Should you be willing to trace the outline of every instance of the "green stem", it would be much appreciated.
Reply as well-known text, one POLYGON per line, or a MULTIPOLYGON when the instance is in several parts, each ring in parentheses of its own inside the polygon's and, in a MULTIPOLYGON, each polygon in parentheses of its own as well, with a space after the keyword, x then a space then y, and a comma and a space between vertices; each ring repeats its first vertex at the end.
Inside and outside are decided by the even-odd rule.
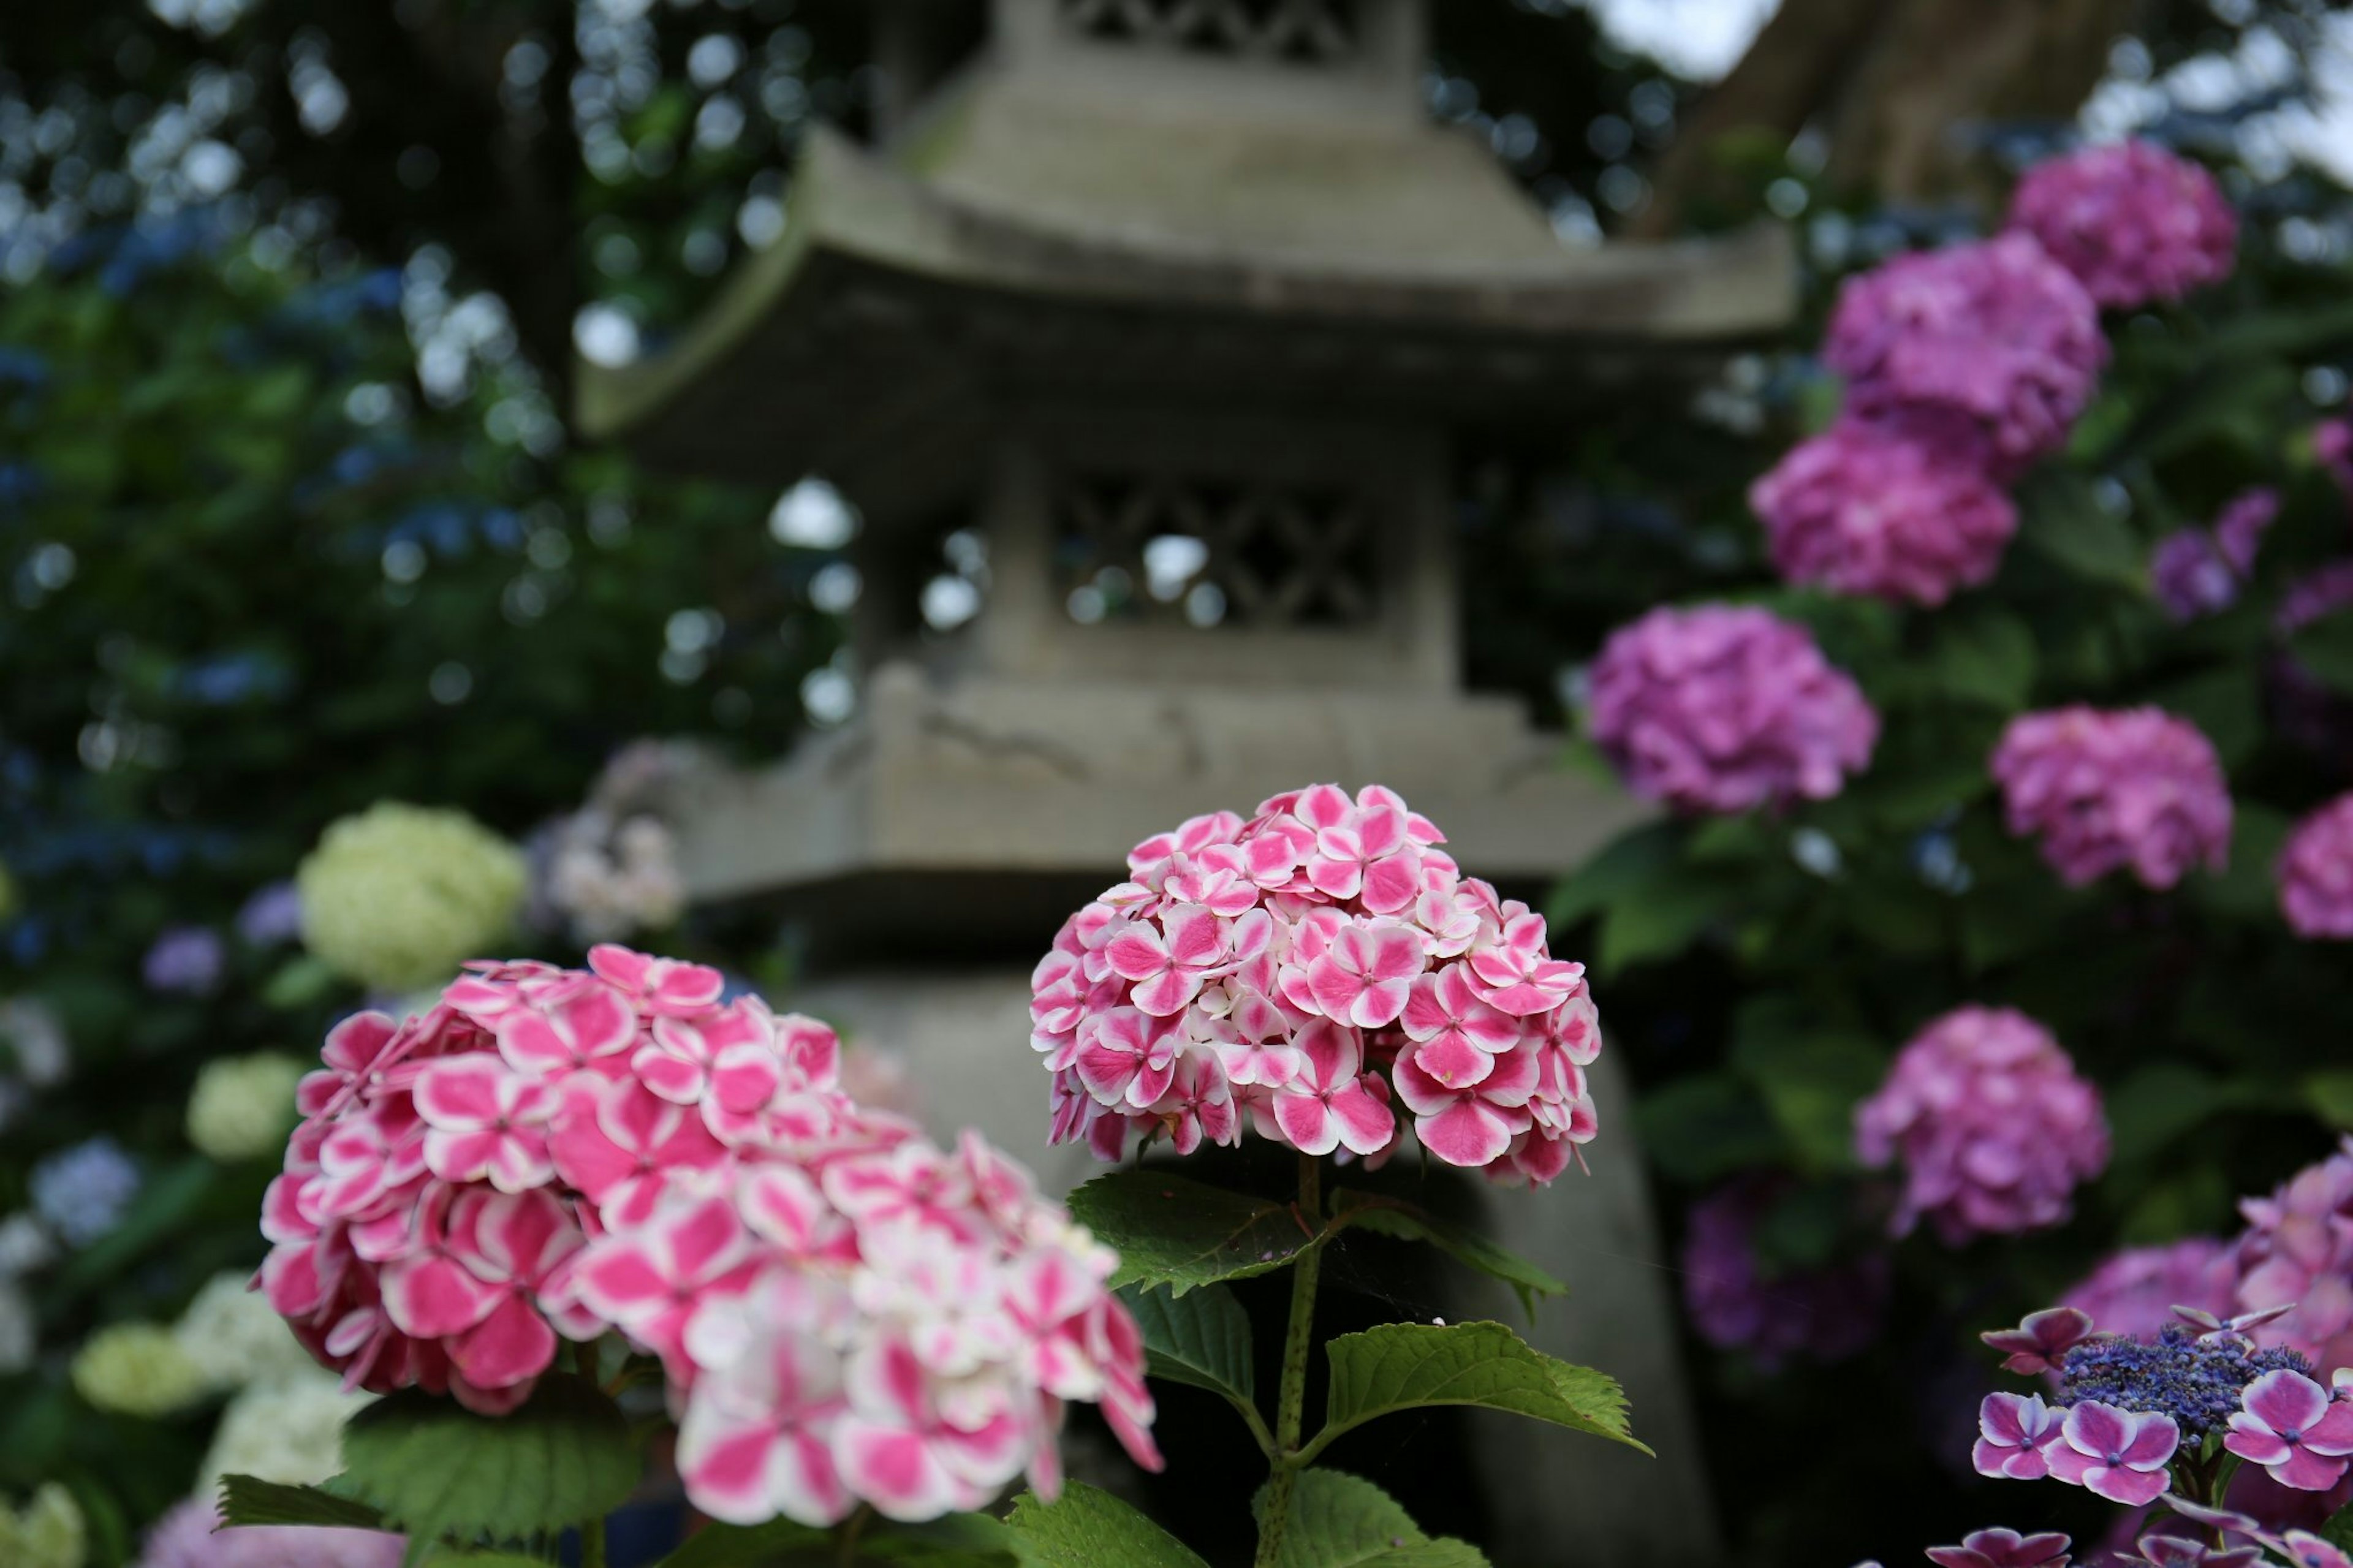
POLYGON ((859 1542, 868 1523, 873 1516, 871 1509, 862 1503, 839 1528, 837 1562, 839 1568, 850 1568, 857 1562, 859 1542))
POLYGON ((607 1526, 602 1517, 584 1522, 580 1527, 581 1555, 582 1568, 607 1568, 607 1526))
MULTIPOLYGON (((1321 1251, 1320 1240, 1301 1252, 1293 1265, 1293 1289, 1274 1433, 1275 1449, 1264 1519, 1255 1560, 1256 1568, 1270 1568, 1278 1562, 1285 1536, 1296 1475, 1305 1463, 1299 1451, 1321 1251)), ((1302 1153, 1300 1160, 1298 1211, 1312 1232, 1321 1230, 1320 1159, 1302 1153)))

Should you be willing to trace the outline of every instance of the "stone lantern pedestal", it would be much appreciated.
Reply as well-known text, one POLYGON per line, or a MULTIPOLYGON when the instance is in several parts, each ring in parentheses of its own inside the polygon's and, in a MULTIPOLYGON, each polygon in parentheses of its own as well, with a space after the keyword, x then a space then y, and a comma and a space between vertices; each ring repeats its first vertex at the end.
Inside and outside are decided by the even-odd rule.
MULTIPOLYGON (((698 899, 763 898, 797 913, 812 942, 809 984, 788 1000, 903 1056, 934 1123, 977 1126, 1062 1187, 1092 1173, 1084 1151, 1045 1146, 1047 1076, 1028 1050, 1028 972, 1064 915, 1122 875, 1125 850, 1152 831, 1314 781, 1388 784, 1441 826, 1465 871, 1533 895, 1639 815, 1621 795, 1558 769, 1559 739, 1533 731, 1515 701, 1463 689, 1452 538, 1455 437, 1469 430, 1568 428, 1596 405, 1683 396, 1735 344, 1778 327, 1794 300, 1787 239, 1770 229, 1705 243, 1566 248, 1478 142, 1430 122, 1419 100, 1423 13, 1415 0, 892 0, 876 7, 888 125, 876 148, 818 132, 794 178, 784 237, 745 263, 705 319, 661 358, 619 372, 582 369, 580 423, 668 467, 778 485, 820 472, 859 506, 860 711, 768 771, 690 778, 670 805, 698 899), (917 606, 949 538, 987 553, 986 604, 950 635, 925 626, 917 606)), ((1592 1085, 1603 1129, 1590 1177, 1482 1200, 1492 1232, 1572 1285, 1530 1336, 1543 1349, 1620 1376, 1656 1460, 1548 1429, 1478 1417, 1472 1426, 1500 1568, 1578 1561, 1662 1566, 1711 1561, 1716 1543, 1617 1054, 1605 1050, 1592 1085)), ((1510 1313, 1467 1283, 1457 1315, 1510 1313)))

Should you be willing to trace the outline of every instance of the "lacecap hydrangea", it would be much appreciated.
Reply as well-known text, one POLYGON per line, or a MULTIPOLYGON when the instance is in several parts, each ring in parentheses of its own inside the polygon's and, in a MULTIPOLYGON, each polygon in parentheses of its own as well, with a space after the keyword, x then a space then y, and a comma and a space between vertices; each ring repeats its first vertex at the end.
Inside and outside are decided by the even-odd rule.
POLYGON ((1055 1443, 1066 1399, 1095 1400, 1139 1462, 1156 1465, 1137 1327, 1105 1285, 1117 1261, 999 1152, 969 1133, 952 1152, 933 1147, 906 1121, 860 1107, 838 1089, 839 1040, 814 1019, 773 1014, 753 995, 725 1002, 718 972, 600 945, 584 972, 530 963, 477 963, 430 1007, 400 1022, 364 1013, 337 1026, 299 1099, 304 1117, 266 1203, 264 1288, 313 1353, 355 1386, 382 1391, 415 1384, 492 1413, 517 1405, 554 1360, 559 1337, 586 1342, 615 1331, 665 1368, 673 1409, 682 1412, 678 1464, 690 1500, 709 1515, 743 1523, 782 1515, 816 1526, 842 1519, 860 1500, 898 1520, 977 1507, 1022 1472, 1049 1494, 1060 1478, 1055 1443))
POLYGON ((509 929, 526 890, 529 871, 521 851, 461 812, 386 801, 332 823, 298 869, 301 933, 308 950, 339 973, 380 993, 401 993, 433 984, 455 971, 461 959, 496 944, 509 929))
POLYGON ((2080 705, 2022 714, 2010 722, 1989 763, 2003 795, 2006 823, 2012 836, 2038 837, 2043 858, 2069 886, 2081 886, 2123 868, 2150 889, 2168 889, 2199 864, 2219 873, 2227 862, 2233 813, 2226 779, 2212 745, 2196 727, 2155 707, 2106 710, 2080 705))
POLYGON ((2236 1274, 2231 1245, 2216 1238, 2200 1237, 2161 1245, 2123 1249, 2111 1256, 2059 1297, 2061 1304, 2084 1312, 2108 1332, 2136 1339, 2153 1339, 2177 1322, 2173 1309, 2181 1305, 2225 1317, 2234 1310, 2236 1274))
POLYGON ((1687 608, 1660 607, 1612 633, 1590 669, 1588 729, 1635 794, 1691 812, 1728 814, 1834 795, 1868 763, 1880 730, 1878 717, 1852 678, 1828 662, 1805 627, 1755 607, 1705 605, 1687 608))
POLYGON ((2070 1215, 2073 1188, 2104 1170, 2109 1154, 2108 1132, 2097 1089, 2075 1073, 2071 1060, 2045 1028, 2014 1009, 1970 1005, 1933 1019, 1904 1047, 1882 1087, 1855 1108, 1856 1150, 1864 1164, 1879 1168, 1900 1161, 1905 1184, 1892 1226, 1899 1236, 1926 1218, 1948 1246, 1982 1235, 2012 1235, 2059 1224, 2070 1215))
POLYGON ((1105 1160, 1119 1158, 1134 1133, 1165 1134, 1178 1152, 1238 1141, 1244 1127, 1303 1152, 1386 1160, 1411 1135, 1435 1158, 1503 1182, 1545 1184, 1557 1176, 1597 1129, 1585 1072, 1602 1044, 1582 966, 1550 955, 1542 916, 1459 869, 1436 826, 1388 788, 1319 784, 1269 798, 1249 820, 1229 811, 1197 817, 1139 844, 1128 856, 1130 877, 1071 916, 1033 973, 1033 1043, 1052 1075, 1053 1140, 1084 1141, 1105 1160))

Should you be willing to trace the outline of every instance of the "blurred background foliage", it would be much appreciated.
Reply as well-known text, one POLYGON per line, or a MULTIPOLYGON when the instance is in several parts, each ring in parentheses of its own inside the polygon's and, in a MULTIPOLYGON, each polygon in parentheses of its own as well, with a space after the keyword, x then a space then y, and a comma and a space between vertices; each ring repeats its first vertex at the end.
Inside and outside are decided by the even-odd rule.
MULTIPOLYGON (((2145 5, 1790 0, 1725 81, 1565 2, 1433 5, 1430 111, 1486 139, 1574 243, 1779 216, 1799 228, 1810 304, 1788 342, 1745 356, 1679 420, 1600 425, 1463 454, 1461 520, 1473 679, 1565 716, 1601 637, 1651 603, 1714 595, 1759 599, 1807 620, 1886 716, 1878 766, 1842 797, 1785 816, 1641 829, 1559 892, 1555 948, 1594 956, 1667 1215, 1738 1171, 1796 1173, 1763 1232, 1770 1261, 1802 1268, 1878 1245, 1847 1139, 1850 1108, 1918 1022, 1960 1000, 2012 1002, 2044 1018, 2109 1093, 2117 1157, 2069 1229, 1956 1258, 1923 1239, 1904 1247, 1891 1332, 1835 1380, 1693 1349, 1726 1526, 1744 1563, 1839 1562, 1987 1521, 1975 1480, 1893 1452, 1852 1410, 1894 1405, 1929 1426, 1916 1451, 1957 1456, 1982 1374, 1968 1333, 2039 1303, 2114 1244, 2232 1228, 2234 1196, 2270 1186, 2353 1119, 2343 1044, 2353 1011, 2341 958, 2286 939, 2264 873, 2286 821, 2341 787, 2353 744, 2314 751, 2277 726, 2277 589, 2342 548, 2344 503, 2311 465, 2308 426, 2344 399, 2353 344, 2353 207, 2322 165, 2330 23, 2317 0, 2161 0, 2145 5), (2244 219, 2239 275, 2193 310, 2134 318, 2073 452, 2028 488, 2022 536, 1992 587, 1935 616, 1790 593, 1774 584, 1743 489, 1836 398, 1807 354, 1837 279, 1891 252, 1981 225, 2009 171, 2070 134, 2084 99, 2095 127, 2137 127, 2214 164, 2244 219), (2164 701, 2215 738, 2241 800, 2232 871, 2180 898, 2065 892, 1998 826, 1981 759, 2008 713, 2071 700, 2164 701), (2154 540, 2256 481, 2284 486, 2289 504, 2241 608, 2180 631, 2158 616, 2144 566, 2154 540), (1994 70, 1930 102, 1909 86, 1959 26, 2042 61, 2031 82, 1994 70)), ((302 1054, 356 994, 239 912, 341 816, 385 797, 459 806, 515 838, 578 804, 609 755, 634 736, 691 735, 757 757, 855 708, 837 622, 858 591, 834 553, 854 524, 815 490, 780 498, 656 478, 566 435, 568 367, 651 353, 689 320, 732 263, 783 229, 797 139, 820 118, 860 129, 876 93, 860 0, 145 0, 0 6, 0 855, 10 886, 0 923, 0 1215, 42 1212, 42 1173, 107 1139, 137 1177, 94 1237, 20 1270, 0 1251, 0 1312, 29 1312, 37 1333, 0 1378, 0 1494, 63 1479, 91 1519, 95 1563, 115 1563, 195 1473, 214 1416, 100 1417, 71 1388, 71 1351, 96 1324, 174 1316, 210 1272, 259 1258, 250 1216, 275 1158, 222 1163, 192 1152, 183 1113, 205 1062, 276 1046, 302 1054), (155 984, 154 943, 189 927, 218 939, 213 971, 155 984), (69 1046, 62 1077, 32 1061, 51 1023, 69 1046)), ((666 944, 756 975, 776 973, 780 932, 694 916, 666 944)), ((2324 621, 2302 651, 2340 689, 2353 660, 2324 621)))

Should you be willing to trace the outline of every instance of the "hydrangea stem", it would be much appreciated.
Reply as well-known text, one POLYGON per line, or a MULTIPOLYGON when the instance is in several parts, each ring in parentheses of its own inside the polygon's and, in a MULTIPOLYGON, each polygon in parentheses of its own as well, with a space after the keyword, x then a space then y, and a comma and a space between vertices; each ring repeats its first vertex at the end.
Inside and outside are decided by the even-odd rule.
POLYGON ((580 1525, 581 1561, 583 1568, 606 1568, 607 1561, 606 1521, 599 1517, 580 1525))
MULTIPOLYGON (((1320 1246, 1311 1246, 1300 1254, 1293 1267, 1293 1288, 1279 1394, 1273 1466, 1267 1494, 1267 1504, 1255 1560, 1256 1568, 1269 1568, 1279 1560, 1287 1525, 1296 1474, 1304 1462, 1299 1453, 1309 1354, 1312 1347, 1314 1310, 1320 1267, 1320 1246)), ((1321 1225, 1320 1158, 1303 1153, 1300 1156, 1298 1210, 1303 1224, 1313 1232, 1321 1225)))

